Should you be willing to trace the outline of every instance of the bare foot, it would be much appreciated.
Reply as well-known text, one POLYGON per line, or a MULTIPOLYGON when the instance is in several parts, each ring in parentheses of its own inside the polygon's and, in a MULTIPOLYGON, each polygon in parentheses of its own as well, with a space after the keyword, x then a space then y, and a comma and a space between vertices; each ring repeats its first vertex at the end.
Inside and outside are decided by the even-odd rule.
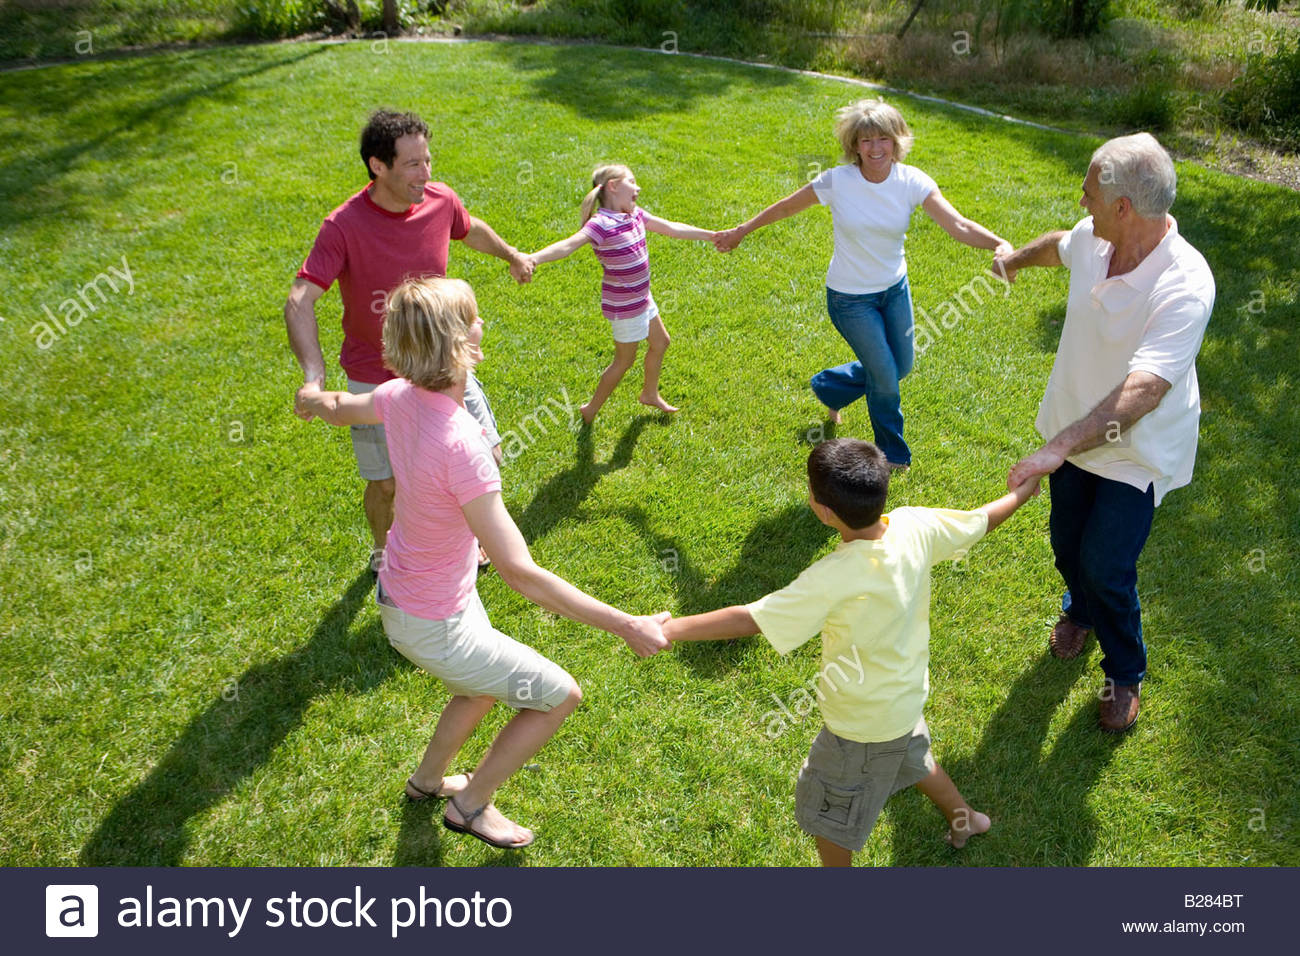
POLYGON ((977 812, 972 812, 968 815, 959 813, 956 821, 952 823, 949 831, 945 836, 945 840, 955 849, 960 849, 964 847, 971 836, 982 834, 988 831, 991 826, 990 818, 985 814, 977 812), (963 825, 962 816, 966 817, 963 825))
MULTIPOLYGON (((489 842, 516 847, 523 847, 533 842, 535 835, 530 829, 520 826, 507 818, 490 803, 482 813, 475 817, 468 828, 473 834, 486 838, 489 842)), ((460 812, 459 803, 449 801, 443 818, 465 828, 465 815, 460 812)))
POLYGON ((662 411, 670 414, 679 411, 679 408, 668 404, 657 391, 653 396, 648 397, 643 393, 639 397, 639 402, 643 404, 657 408, 662 411))
POLYGON ((579 410, 583 421, 586 425, 591 425, 596 417, 597 410, 591 410, 590 403, 580 406, 579 410))
POLYGON ((411 799, 416 801, 426 799, 430 796, 441 798, 451 797, 461 792, 468 786, 470 779, 470 774, 458 774, 453 776, 441 778, 437 784, 426 785, 425 781, 419 779, 413 775, 408 781, 406 787, 407 796, 411 799))
POLYGON ((843 419, 840 411, 826 407, 826 418, 832 423, 838 425, 843 423, 843 419))

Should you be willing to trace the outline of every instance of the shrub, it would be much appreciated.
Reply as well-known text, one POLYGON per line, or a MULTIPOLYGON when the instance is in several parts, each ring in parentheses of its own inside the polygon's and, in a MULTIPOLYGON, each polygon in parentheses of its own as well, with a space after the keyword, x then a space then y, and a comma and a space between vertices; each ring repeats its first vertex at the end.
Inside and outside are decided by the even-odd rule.
POLYGON ((1159 131, 1173 127, 1176 116, 1175 92, 1166 80, 1156 79, 1143 82, 1118 100, 1114 109, 1114 121, 1129 130, 1159 131))
POLYGON ((272 39, 298 35, 321 27, 326 21, 325 4, 318 0, 250 0, 238 8, 231 33, 237 36, 264 39, 272 39))
POLYGON ((1109 0, 981 0, 977 13, 977 29, 990 20, 994 23, 997 38, 1004 42, 1012 36, 1028 31, 1037 31, 1059 38, 1082 38, 1096 35, 1109 18, 1109 0))
POLYGON ((1229 122, 1241 129, 1292 150, 1300 149, 1300 34, 1289 38, 1282 37, 1273 53, 1253 53, 1249 55, 1245 69, 1225 95, 1223 103, 1224 113, 1229 122))

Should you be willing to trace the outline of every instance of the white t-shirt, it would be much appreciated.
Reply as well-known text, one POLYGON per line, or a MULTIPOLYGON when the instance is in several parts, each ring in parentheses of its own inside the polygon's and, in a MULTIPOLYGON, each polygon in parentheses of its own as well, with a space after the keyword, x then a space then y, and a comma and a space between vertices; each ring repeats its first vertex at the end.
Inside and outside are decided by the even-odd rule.
POLYGON ((1159 405, 1112 441, 1068 459, 1088 472, 1144 490, 1153 484, 1156 505, 1167 491, 1191 482, 1198 436, 1200 405, 1195 362, 1214 303, 1215 282, 1205 258, 1178 233, 1176 220, 1170 215, 1168 231, 1160 243, 1130 272, 1107 279, 1106 275, 1114 246, 1094 235, 1092 217, 1083 218, 1059 244, 1060 259, 1071 271, 1065 324, 1035 425, 1047 441, 1087 414, 1134 370, 1153 373, 1171 384, 1159 405))
POLYGON ((895 162, 886 180, 878 184, 868 181, 856 165, 842 164, 823 171, 811 184, 820 202, 830 208, 833 221, 834 251, 825 282, 830 289, 847 294, 864 294, 883 291, 905 277, 904 241, 912 213, 938 187, 932 178, 915 167, 895 162))

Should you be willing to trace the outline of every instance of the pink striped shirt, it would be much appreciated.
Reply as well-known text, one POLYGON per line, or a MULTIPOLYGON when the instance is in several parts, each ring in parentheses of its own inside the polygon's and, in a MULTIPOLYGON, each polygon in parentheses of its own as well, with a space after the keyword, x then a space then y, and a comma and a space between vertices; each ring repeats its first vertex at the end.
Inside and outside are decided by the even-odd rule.
POLYGON ((474 591, 477 573, 477 542, 464 516, 462 506, 484 494, 500 490, 500 476, 482 427, 462 406, 446 395, 415 386, 401 378, 387 381, 374 390, 374 407, 386 430, 390 460, 396 483, 393 524, 387 539, 384 567, 379 574, 383 590, 401 610, 418 617, 440 621, 463 609, 474 591))
POLYGON ((594 252, 604 271, 601 292, 601 305, 604 316, 611 321, 636 317, 648 309, 650 297, 650 271, 643 211, 636 207, 632 213, 623 213, 601 207, 581 229, 589 236, 594 252))

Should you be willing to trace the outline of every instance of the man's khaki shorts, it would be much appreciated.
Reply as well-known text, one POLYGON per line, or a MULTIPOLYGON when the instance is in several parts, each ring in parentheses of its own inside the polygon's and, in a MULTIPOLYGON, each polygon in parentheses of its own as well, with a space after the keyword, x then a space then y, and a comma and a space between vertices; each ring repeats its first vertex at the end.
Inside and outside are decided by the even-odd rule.
POLYGON ((923 780, 935 768, 927 725, 922 717, 911 732, 886 742, 862 743, 843 739, 824 727, 814 740, 798 778, 796 789, 796 820, 803 831, 855 852, 862 849, 886 800, 895 793, 923 780))

